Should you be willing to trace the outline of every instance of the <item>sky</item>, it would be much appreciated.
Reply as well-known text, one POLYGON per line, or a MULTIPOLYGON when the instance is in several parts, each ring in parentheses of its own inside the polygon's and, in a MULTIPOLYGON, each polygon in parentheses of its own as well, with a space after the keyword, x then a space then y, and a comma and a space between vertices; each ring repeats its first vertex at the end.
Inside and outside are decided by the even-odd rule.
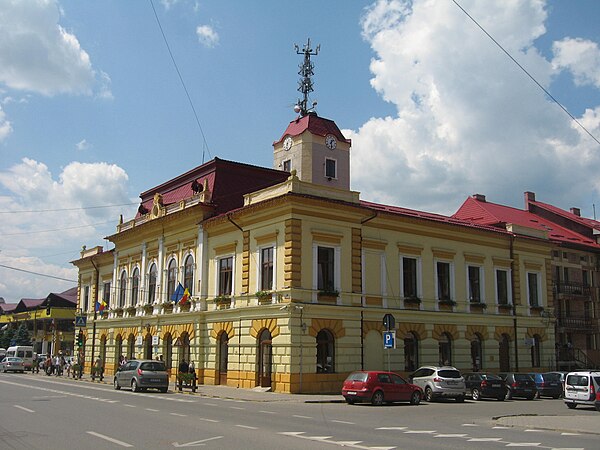
POLYGON ((25 298, 39 298, 76 286, 77 271, 70 262, 79 258, 82 245, 113 247, 104 237, 114 233, 121 214, 126 221, 134 216, 140 193, 216 157, 272 168, 272 145, 295 117, 293 107, 298 99, 298 66, 302 60, 293 47, 311 40, 312 46, 321 45, 315 63, 313 99, 319 115, 333 120, 351 140, 351 189, 361 192, 361 199, 450 215, 473 193, 485 194, 489 201, 522 208, 524 191, 535 191, 538 200, 564 208, 579 207, 585 217, 593 217, 600 195, 600 2, 593 0, 370 0, 306 0, 299 2, 280 0, 107 0, 88 2, 73 0, 0 0, 0 297, 10 304, 25 298))

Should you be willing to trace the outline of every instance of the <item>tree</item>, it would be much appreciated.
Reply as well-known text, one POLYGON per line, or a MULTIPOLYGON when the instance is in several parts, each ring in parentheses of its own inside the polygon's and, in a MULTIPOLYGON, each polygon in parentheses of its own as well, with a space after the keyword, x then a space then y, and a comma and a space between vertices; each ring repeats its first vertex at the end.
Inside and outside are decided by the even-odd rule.
POLYGON ((22 323, 17 330, 17 331, 14 337, 15 341, 15 345, 19 345, 30 346, 31 344, 31 337, 28 330, 26 323, 22 323))
POLYGON ((14 338, 15 334, 15 330, 11 327, 8 327, 7 329, 3 331, 1 336, 0 337, 0 347, 5 348, 11 347, 11 343, 14 338))

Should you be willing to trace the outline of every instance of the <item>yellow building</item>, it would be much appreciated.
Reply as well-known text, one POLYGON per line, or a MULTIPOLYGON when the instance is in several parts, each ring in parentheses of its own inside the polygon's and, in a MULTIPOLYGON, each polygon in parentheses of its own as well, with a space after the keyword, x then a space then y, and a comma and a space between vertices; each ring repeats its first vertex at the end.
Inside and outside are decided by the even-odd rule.
POLYGON ((141 194, 141 205, 135 218, 118 224, 116 233, 108 237, 115 249, 84 249, 75 264, 79 270, 79 307, 88 314, 85 342, 86 367, 100 355, 109 375, 115 370, 119 356, 142 358, 163 357, 173 372, 182 358, 194 361, 201 383, 242 387, 269 386, 276 392, 339 392, 346 374, 357 369, 388 369, 406 373, 421 365, 445 363, 463 370, 510 371, 540 371, 554 368, 554 323, 547 311, 552 310, 551 271, 551 244, 542 233, 522 233, 435 214, 363 201, 350 187, 349 153, 351 144, 332 121, 304 111, 274 144, 274 170, 216 159, 141 194), (396 348, 383 349, 384 315, 393 315, 396 348), (179 283, 190 292, 187 304, 176 303, 179 283), (105 308, 95 313, 95 305, 105 308))

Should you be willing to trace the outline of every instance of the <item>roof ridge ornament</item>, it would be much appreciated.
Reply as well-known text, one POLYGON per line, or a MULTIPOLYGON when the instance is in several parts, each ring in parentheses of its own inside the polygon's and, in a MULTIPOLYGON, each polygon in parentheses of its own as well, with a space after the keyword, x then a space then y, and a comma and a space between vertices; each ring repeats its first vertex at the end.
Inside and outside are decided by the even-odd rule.
POLYGON ((310 38, 308 38, 306 44, 304 44, 301 51, 297 44, 293 45, 297 54, 303 54, 304 58, 303 63, 299 65, 299 71, 298 73, 301 77, 298 83, 299 84, 298 91, 303 94, 303 98, 298 100, 296 105, 294 107, 294 111, 303 117, 311 113, 315 113, 316 101, 312 101, 312 107, 308 108, 309 95, 313 90, 313 83, 311 78, 314 74, 314 65, 309 57, 318 55, 320 48, 318 44, 314 51, 311 47, 310 38))

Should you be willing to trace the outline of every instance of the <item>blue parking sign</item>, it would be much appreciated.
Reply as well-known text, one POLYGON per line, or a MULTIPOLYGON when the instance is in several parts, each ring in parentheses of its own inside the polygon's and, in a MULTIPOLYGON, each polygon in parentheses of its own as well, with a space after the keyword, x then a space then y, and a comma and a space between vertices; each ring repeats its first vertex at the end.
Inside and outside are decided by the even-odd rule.
POLYGON ((387 349, 395 348, 395 332, 393 331, 385 331, 387 332, 383 332, 383 340, 384 348, 387 349))

